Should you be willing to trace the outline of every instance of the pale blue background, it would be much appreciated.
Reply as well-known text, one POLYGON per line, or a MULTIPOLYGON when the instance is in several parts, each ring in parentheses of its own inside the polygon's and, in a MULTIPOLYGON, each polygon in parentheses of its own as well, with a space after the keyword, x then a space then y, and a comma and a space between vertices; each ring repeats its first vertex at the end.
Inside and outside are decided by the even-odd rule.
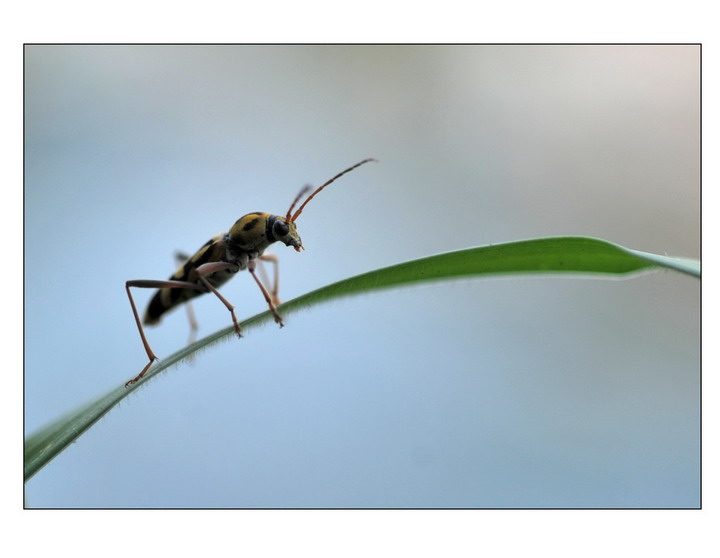
MULTIPOLYGON (((344 178, 313 201, 298 222, 307 251, 299 254, 280 246, 282 296, 286 300, 333 281, 392 263, 449 250, 547 235, 587 234, 655 253, 699 257, 699 46, 490 46, 466 47, 30 46, 25 51, 25 433, 125 382, 146 363, 123 286, 128 278, 164 278, 174 269, 173 250, 192 251, 248 211, 284 212, 303 183, 319 183, 367 155, 381 159, 344 178)), ((201 353, 195 362, 174 368, 121 404, 26 484, 26 503, 33 507, 696 507, 700 504, 699 465, 699 281, 676 273, 661 272, 624 280, 550 278, 471 280, 434 284, 345 300, 290 316, 283 330, 271 324, 201 353)), ((147 334, 161 358, 182 346, 188 333, 185 315, 177 311, 147 334)), ((240 276, 222 290, 244 317, 264 310, 264 302, 249 276, 240 276)), ((195 305, 204 335, 230 324, 226 309, 207 296, 195 305)), ((150 292, 137 291, 137 301, 144 306, 150 292)))

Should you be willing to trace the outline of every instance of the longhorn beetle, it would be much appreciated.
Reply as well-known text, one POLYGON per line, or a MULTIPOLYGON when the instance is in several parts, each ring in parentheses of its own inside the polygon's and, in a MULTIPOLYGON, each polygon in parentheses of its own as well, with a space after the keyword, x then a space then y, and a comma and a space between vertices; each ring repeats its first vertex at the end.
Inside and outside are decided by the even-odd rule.
POLYGON ((153 352, 145 336, 143 325, 154 325, 159 323, 161 316, 175 307, 205 293, 212 292, 230 312, 236 334, 242 338, 241 330, 234 311, 234 306, 216 290, 239 271, 247 269, 262 292, 276 323, 283 327, 283 321, 275 306, 279 304, 278 293, 278 268, 277 257, 263 252, 274 242, 279 241, 299 252, 304 249, 295 223, 305 207, 319 192, 345 174, 368 162, 377 160, 370 158, 361 161, 339 173, 313 191, 293 214, 293 210, 303 196, 311 190, 311 186, 305 186, 296 197, 284 217, 261 212, 250 213, 238 219, 228 232, 216 235, 207 242, 193 255, 184 261, 168 280, 130 280, 126 282, 126 290, 145 351, 149 361, 137 376, 126 383, 126 387, 139 381, 157 358, 153 352), (151 299, 141 322, 130 289, 132 287, 158 289, 151 299), (269 291, 256 274, 256 260, 270 261, 274 267, 274 281, 269 291))

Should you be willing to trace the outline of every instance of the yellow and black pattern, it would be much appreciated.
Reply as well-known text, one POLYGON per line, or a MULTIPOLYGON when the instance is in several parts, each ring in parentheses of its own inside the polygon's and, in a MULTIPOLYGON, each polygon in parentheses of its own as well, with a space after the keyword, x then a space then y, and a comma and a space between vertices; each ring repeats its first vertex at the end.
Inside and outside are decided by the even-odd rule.
MULTIPOLYGON (((179 305, 208 291, 203 286, 203 290, 188 288, 162 288, 157 291, 148 304, 143 321, 144 325, 154 325, 159 323, 161 316, 179 305)), ((198 280, 197 267, 205 263, 224 260, 225 252, 222 240, 224 235, 218 234, 206 243, 191 257, 182 264, 168 279, 174 281, 182 281, 201 285, 198 280)), ((213 286, 218 287, 229 279, 231 274, 219 280, 221 274, 217 273, 206 277, 213 286)))
POLYGON ((239 253, 243 251, 249 254, 251 259, 257 257, 255 253, 261 254, 271 244, 278 240, 297 249, 302 247, 295 223, 287 221, 284 217, 262 212, 252 212, 238 219, 229 231, 227 240, 230 244, 231 249, 239 253))
POLYGON ((231 228, 229 232, 230 239, 236 244, 238 248, 246 250, 257 250, 258 245, 266 242, 267 238, 267 226, 269 214, 261 212, 254 212, 246 215, 237 220, 231 228))

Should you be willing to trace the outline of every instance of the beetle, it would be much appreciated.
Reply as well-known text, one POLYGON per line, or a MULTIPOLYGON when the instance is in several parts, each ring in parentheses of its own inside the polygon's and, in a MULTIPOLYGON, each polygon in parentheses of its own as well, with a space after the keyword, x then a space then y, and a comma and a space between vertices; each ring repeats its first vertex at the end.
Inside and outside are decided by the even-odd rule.
POLYGON ((309 202, 321 191, 342 176, 375 159, 367 158, 342 171, 311 192, 297 210, 293 211, 302 198, 312 189, 306 185, 294 199, 285 216, 274 215, 262 212, 249 213, 239 218, 228 232, 216 235, 203 245, 196 253, 185 260, 168 280, 127 280, 125 287, 142 342, 149 361, 137 376, 127 382, 125 387, 135 384, 144 376, 157 357, 152 350, 145 335, 143 325, 157 325, 164 314, 200 295, 211 292, 219 299, 230 312, 236 334, 242 338, 242 333, 232 304, 218 292, 219 288, 238 272, 247 269, 260 289, 277 324, 283 328, 283 320, 277 309, 278 300, 278 262, 275 256, 263 253, 272 243, 280 242, 300 253, 304 248, 295 223, 309 202), (141 322, 131 291, 132 287, 157 289, 150 301, 141 322), (274 265, 274 282, 268 290, 256 273, 257 261, 268 261, 274 265))

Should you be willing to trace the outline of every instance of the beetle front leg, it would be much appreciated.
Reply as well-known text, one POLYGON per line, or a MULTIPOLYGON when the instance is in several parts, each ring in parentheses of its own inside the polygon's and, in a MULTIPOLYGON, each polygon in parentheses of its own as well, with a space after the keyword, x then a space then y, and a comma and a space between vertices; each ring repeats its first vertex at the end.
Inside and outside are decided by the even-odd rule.
POLYGON ((247 268, 259 287, 274 317, 275 322, 279 324, 281 328, 284 326, 282 318, 278 312, 272 297, 255 273, 256 264, 255 260, 249 260, 247 268))
POLYGON ((279 297, 279 260, 277 256, 269 253, 265 253, 258 258, 259 260, 271 263, 273 266, 273 279, 272 284, 263 272, 264 268, 260 264, 260 270, 266 284, 270 287, 269 292, 273 302, 276 306, 281 304, 279 297))

